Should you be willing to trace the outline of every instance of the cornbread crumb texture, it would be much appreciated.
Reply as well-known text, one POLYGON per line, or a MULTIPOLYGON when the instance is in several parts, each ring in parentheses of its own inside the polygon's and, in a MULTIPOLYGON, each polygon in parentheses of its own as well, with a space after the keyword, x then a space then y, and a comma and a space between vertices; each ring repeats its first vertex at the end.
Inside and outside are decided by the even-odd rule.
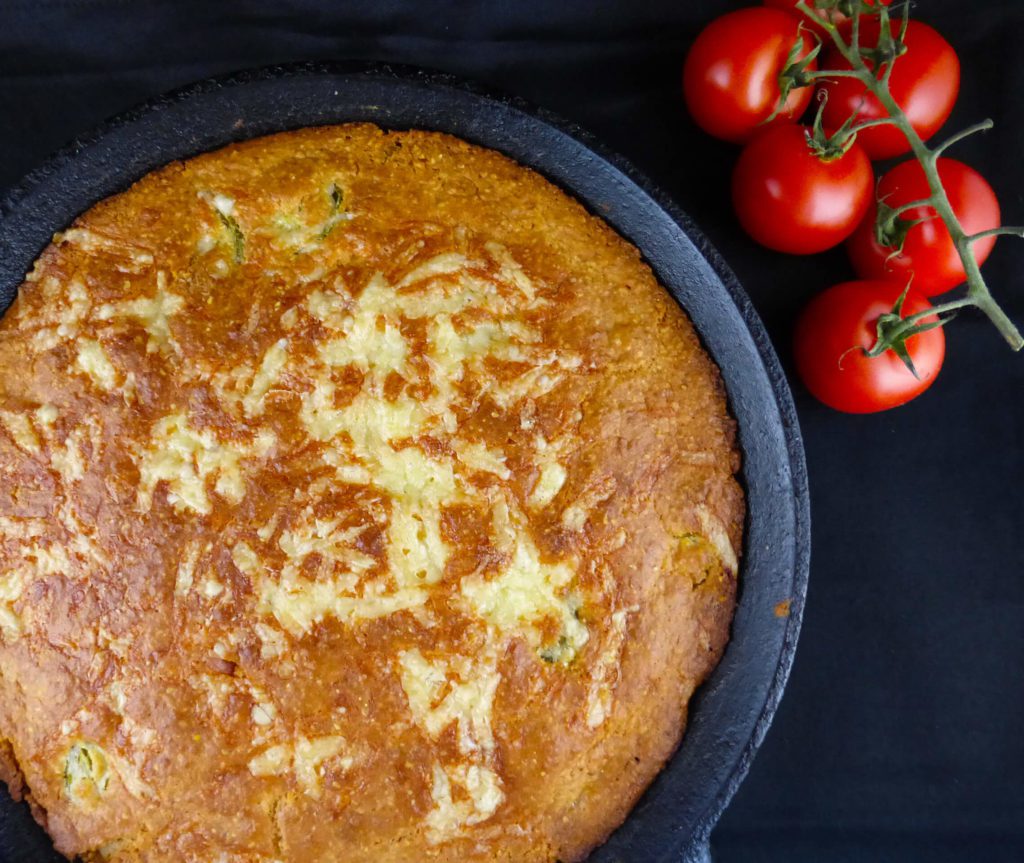
POLYGON ((354 125, 303 130, 243 143, 160 170, 87 212, 45 249, 0 328, 0 777, 30 801, 61 852, 104 861, 518 861, 578 861, 616 826, 680 741, 688 699, 723 650, 733 609, 743 510, 733 429, 718 376, 687 321, 628 244, 543 179, 497 154, 443 135, 354 125))

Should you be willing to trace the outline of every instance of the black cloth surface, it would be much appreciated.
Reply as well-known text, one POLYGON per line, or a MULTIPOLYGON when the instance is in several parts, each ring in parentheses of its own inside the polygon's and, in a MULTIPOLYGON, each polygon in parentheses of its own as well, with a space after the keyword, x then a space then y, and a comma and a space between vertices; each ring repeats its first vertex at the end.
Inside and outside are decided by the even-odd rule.
MULTIPOLYGON (((807 449, 813 497, 814 545, 810 595, 796 664, 780 711, 749 776, 715 833, 715 859, 724 863, 855 861, 1024 861, 1024 686, 1024 549, 1021 489, 1024 484, 1024 356, 1013 355, 981 315, 966 312, 948 330, 948 358, 940 379, 924 397, 897 411, 866 417, 843 416, 820 406, 794 384, 807 449)), ((290 60, 379 59, 455 72, 549 108, 587 128, 629 159, 679 202, 716 244, 753 298, 788 368, 790 328, 795 313, 814 291, 852 276, 842 251, 800 260, 766 252, 744 237, 730 211, 728 188, 735 149, 702 136, 685 115, 678 80, 684 51, 705 21, 740 4, 723 0, 496 0, 492 2, 417 2, 413 0, 244 2, 192 0, 0 0, 0 188, 9 186, 66 140, 144 99, 208 75, 290 60)), ((963 58, 963 88, 949 130, 992 116, 997 130, 962 144, 954 154, 981 170, 997 190, 1007 222, 1024 223, 1024 49, 1024 4, 1018 0, 920 0, 914 12, 949 37, 963 58)), ((1001 239, 985 272, 1011 316, 1024 325, 1024 243, 1001 239)))

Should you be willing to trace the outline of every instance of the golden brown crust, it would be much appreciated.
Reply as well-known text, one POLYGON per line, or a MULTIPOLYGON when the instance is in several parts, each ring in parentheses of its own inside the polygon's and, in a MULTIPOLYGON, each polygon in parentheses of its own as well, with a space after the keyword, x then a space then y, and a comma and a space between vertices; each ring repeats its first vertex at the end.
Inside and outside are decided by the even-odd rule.
POLYGON ((23 776, 60 851, 113 861, 576 861, 605 839, 679 744, 689 696, 715 665, 729 635, 744 511, 734 434, 719 376, 688 321, 628 243, 543 179, 495 153, 443 135, 356 125, 303 130, 239 144, 157 172, 89 211, 45 250, 0 327, 0 739, 0 777, 15 787, 23 776))

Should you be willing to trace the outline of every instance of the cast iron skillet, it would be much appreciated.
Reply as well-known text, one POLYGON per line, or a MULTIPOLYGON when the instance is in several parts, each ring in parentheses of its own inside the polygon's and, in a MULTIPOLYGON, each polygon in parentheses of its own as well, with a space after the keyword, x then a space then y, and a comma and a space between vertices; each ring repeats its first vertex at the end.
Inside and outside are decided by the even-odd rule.
MULTIPOLYGON (((738 421, 748 512, 738 606, 725 658, 692 702, 689 726, 680 749, 620 829, 589 858, 590 863, 678 863, 710 860, 708 835, 746 773, 775 712, 791 666, 804 605, 809 561, 809 508, 805 460, 797 420, 786 380, 762 325, 735 278, 691 221, 623 160, 604 151, 582 131, 513 99, 492 97, 445 76, 386 66, 302 65, 266 69, 200 83, 154 101, 104 125, 98 132, 69 146, 32 174, 0 204, 0 311, 8 307, 23 276, 53 234, 94 203, 123 189, 153 168, 240 140, 298 127, 368 120, 385 127, 437 129, 503 152, 561 186, 639 247, 661 281, 688 313, 723 374, 733 415, 738 421), (788 616, 776 614, 776 604, 789 600, 788 616)), ((0 863, 42 863, 59 859, 25 807, 13 805, 4 793, 0 798, 0 863)))

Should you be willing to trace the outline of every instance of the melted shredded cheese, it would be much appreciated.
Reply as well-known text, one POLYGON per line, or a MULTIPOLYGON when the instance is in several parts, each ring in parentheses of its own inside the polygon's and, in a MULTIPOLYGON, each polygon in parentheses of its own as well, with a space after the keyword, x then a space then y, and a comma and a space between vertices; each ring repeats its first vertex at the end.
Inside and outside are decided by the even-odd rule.
POLYGON ((737 573, 739 564, 737 555, 730 541, 726 527, 706 506, 701 505, 696 508, 696 512, 701 530, 715 548, 723 565, 733 574, 737 573))
POLYGON ((425 819, 429 841, 434 845, 458 835, 465 827, 480 823, 491 818, 504 799, 500 777, 493 769, 476 764, 468 765, 461 764, 448 770, 436 763, 433 770, 432 797, 435 805, 425 819), (465 790, 468 799, 455 801, 452 792, 453 780, 465 790))
POLYGON ((210 432, 193 429, 182 412, 163 417, 153 428, 149 445, 139 455, 140 484, 138 499, 140 509, 145 512, 151 508, 154 490, 159 483, 167 482, 169 502, 177 509, 189 509, 200 514, 208 514, 212 508, 207 491, 207 480, 213 479, 216 493, 234 503, 240 502, 246 493, 241 463, 243 457, 254 454, 265 455, 273 445, 273 441, 266 432, 249 446, 222 443, 210 432))
POLYGON ((92 339, 82 339, 79 343, 79 348, 76 360, 76 368, 87 376, 101 391, 108 392, 113 390, 117 382, 117 376, 116 371, 101 343, 92 339))
POLYGON ((341 756, 347 749, 347 743, 342 736, 325 736, 310 739, 299 735, 292 743, 275 745, 267 748, 249 761, 248 768, 252 775, 260 777, 281 776, 291 773, 304 794, 314 799, 322 797, 324 769, 327 762, 333 762, 342 770, 349 770, 355 761, 351 756, 341 756))
POLYGON ((481 661, 455 655, 428 661, 417 648, 400 654, 401 680, 414 720, 435 740, 444 729, 453 723, 457 725, 459 750, 464 756, 479 751, 492 752, 494 745, 491 721, 494 698, 501 678, 496 669, 496 657, 493 653, 481 661))
POLYGON ((576 572, 568 563, 547 563, 542 561, 537 548, 527 533, 517 530, 516 525, 521 519, 511 514, 508 502, 494 508, 496 544, 509 550, 512 558, 496 577, 471 576, 462 580, 461 595, 471 611, 502 631, 520 635, 535 647, 541 648, 541 633, 536 624, 543 618, 554 618, 559 621, 561 630, 557 646, 558 660, 571 659, 586 643, 589 637, 586 627, 576 616, 577 607, 568 591, 576 572))
POLYGON ((586 711, 586 721, 589 728, 596 728, 603 724, 611 712, 614 686, 617 682, 622 651, 625 640, 628 615, 638 610, 635 606, 630 608, 617 610, 611 614, 611 626, 606 638, 606 644, 592 670, 591 683, 588 689, 586 711))
POLYGON ((157 274, 156 291, 152 297, 142 297, 113 304, 105 304, 96 311, 96 318, 102 321, 125 318, 134 320, 141 324, 148 336, 147 350, 151 352, 160 351, 165 352, 174 345, 170 325, 170 318, 178 313, 184 308, 185 302, 182 297, 169 291, 166 274, 160 270, 157 274))

